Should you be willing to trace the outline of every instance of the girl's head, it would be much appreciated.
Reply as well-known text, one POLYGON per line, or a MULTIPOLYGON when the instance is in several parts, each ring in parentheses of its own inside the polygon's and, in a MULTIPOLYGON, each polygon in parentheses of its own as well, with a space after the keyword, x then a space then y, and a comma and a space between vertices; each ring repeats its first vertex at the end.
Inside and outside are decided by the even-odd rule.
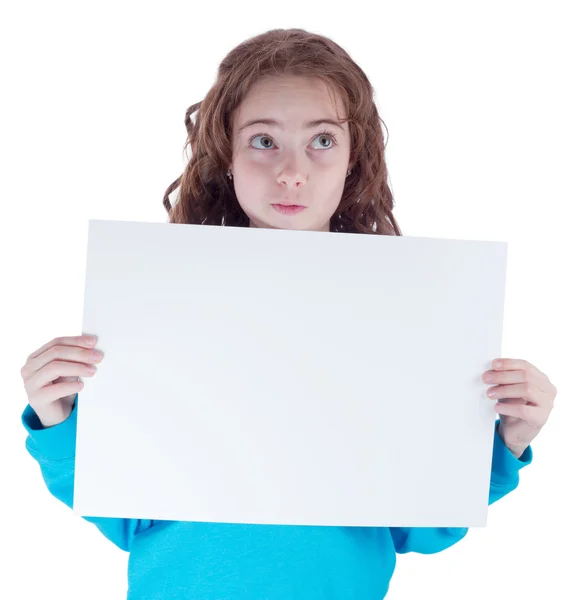
POLYGON ((169 186, 163 199, 171 223, 206 224, 402 235, 392 214, 393 203, 384 156, 385 143, 380 126, 382 122, 373 100, 373 89, 364 73, 342 48, 327 38, 298 29, 275 29, 245 41, 229 53, 219 66, 217 80, 203 101, 187 108, 185 121, 188 137, 184 150, 190 147, 191 155, 183 174, 169 186), (174 207, 169 203, 169 193, 179 187, 174 207), (278 205, 296 205, 304 208, 290 211, 278 205), (198 113, 195 123, 189 118, 196 109, 198 113))

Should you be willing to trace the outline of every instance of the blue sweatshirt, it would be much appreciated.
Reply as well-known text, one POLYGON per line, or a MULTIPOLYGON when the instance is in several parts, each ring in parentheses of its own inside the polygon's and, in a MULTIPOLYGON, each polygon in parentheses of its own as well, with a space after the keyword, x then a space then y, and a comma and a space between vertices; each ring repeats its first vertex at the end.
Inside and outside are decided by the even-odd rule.
MULTIPOLYGON (((127 600, 295 600, 384 600, 395 566, 397 553, 414 552, 428 554, 439 552, 455 544, 467 534, 467 528, 432 528, 257 525, 110 518, 82 517, 95 525, 115 545, 129 553, 127 600)), ((62 423, 45 429, 29 404, 22 413, 22 422, 27 431, 26 449, 38 463, 49 492, 72 509, 76 445, 77 395, 71 415, 62 423)), ((496 424, 490 482, 489 505, 515 489, 519 482, 519 470, 532 461, 532 450, 529 446, 518 460, 498 436, 496 424)))

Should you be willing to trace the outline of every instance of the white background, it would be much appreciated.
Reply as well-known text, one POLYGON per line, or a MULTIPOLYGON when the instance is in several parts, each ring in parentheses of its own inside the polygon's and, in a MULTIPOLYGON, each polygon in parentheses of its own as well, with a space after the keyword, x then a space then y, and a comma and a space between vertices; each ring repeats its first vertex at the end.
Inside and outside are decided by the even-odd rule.
POLYGON ((246 3, 134 2, 7 2, 0 11, 0 50, 2 58, 0 255, 3 291, 1 321, 2 416, 0 420, 2 546, 4 553, 0 598, 125 599, 127 555, 49 494, 34 460, 26 453, 20 416, 27 402, 19 370, 30 353, 56 336, 80 334, 88 218, 165 222, 162 193, 184 171, 185 108, 202 99, 214 80, 220 59, 242 40, 275 27, 299 27, 326 35, 342 45, 366 72, 375 89, 377 105, 389 131, 386 158, 396 202, 395 215, 405 235, 509 241, 503 356, 527 360, 544 372, 558 388, 555 409, 534 444, 534 463, 522 471, 519 489, 491 506, 487 529, 472 529, 464 540, 437 555, 400 555, 388 598, 394 600, 425 598, 569 598, 578 595, 578 461, 577 457, 579 332, 577 279, 579 175, 578 21, 575 1, 430 1, 246 3))

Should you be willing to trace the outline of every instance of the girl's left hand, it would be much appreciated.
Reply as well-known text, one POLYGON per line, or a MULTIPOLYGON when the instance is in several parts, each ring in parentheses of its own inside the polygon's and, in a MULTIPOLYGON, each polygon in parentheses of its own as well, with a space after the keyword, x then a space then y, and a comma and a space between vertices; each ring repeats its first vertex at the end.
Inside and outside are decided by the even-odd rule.
POLYGON ((497 399, 497 403, 494 408, 500 415, 500 423, 498 429, 498 433, 506 445, 518 459, 544 426, 553 407, 557 389, 549 380, 547 376, 526 360, 502 358, 492 362, 493 369, 484 373, 482 378, 485 383, 494 383, 499 384, 487 390, 488 397, 497 399))

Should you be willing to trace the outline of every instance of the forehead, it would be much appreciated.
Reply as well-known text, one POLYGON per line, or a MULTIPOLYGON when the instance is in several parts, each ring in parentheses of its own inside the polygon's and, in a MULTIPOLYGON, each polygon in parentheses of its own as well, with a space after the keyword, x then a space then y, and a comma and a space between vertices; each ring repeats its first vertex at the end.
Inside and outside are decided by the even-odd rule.
POLYGON ((271 76, 259 80, 249 91, 235 112, 234 121, 236 129, 241 123, 252 119, 263 118, 272 118, 290 125, 301 125, 305 120, 328 117, 338 119, 345 118, 344 104, 340 95, 336 93, 332 94, 322 80, 313 77, 293 76, 271 76))

